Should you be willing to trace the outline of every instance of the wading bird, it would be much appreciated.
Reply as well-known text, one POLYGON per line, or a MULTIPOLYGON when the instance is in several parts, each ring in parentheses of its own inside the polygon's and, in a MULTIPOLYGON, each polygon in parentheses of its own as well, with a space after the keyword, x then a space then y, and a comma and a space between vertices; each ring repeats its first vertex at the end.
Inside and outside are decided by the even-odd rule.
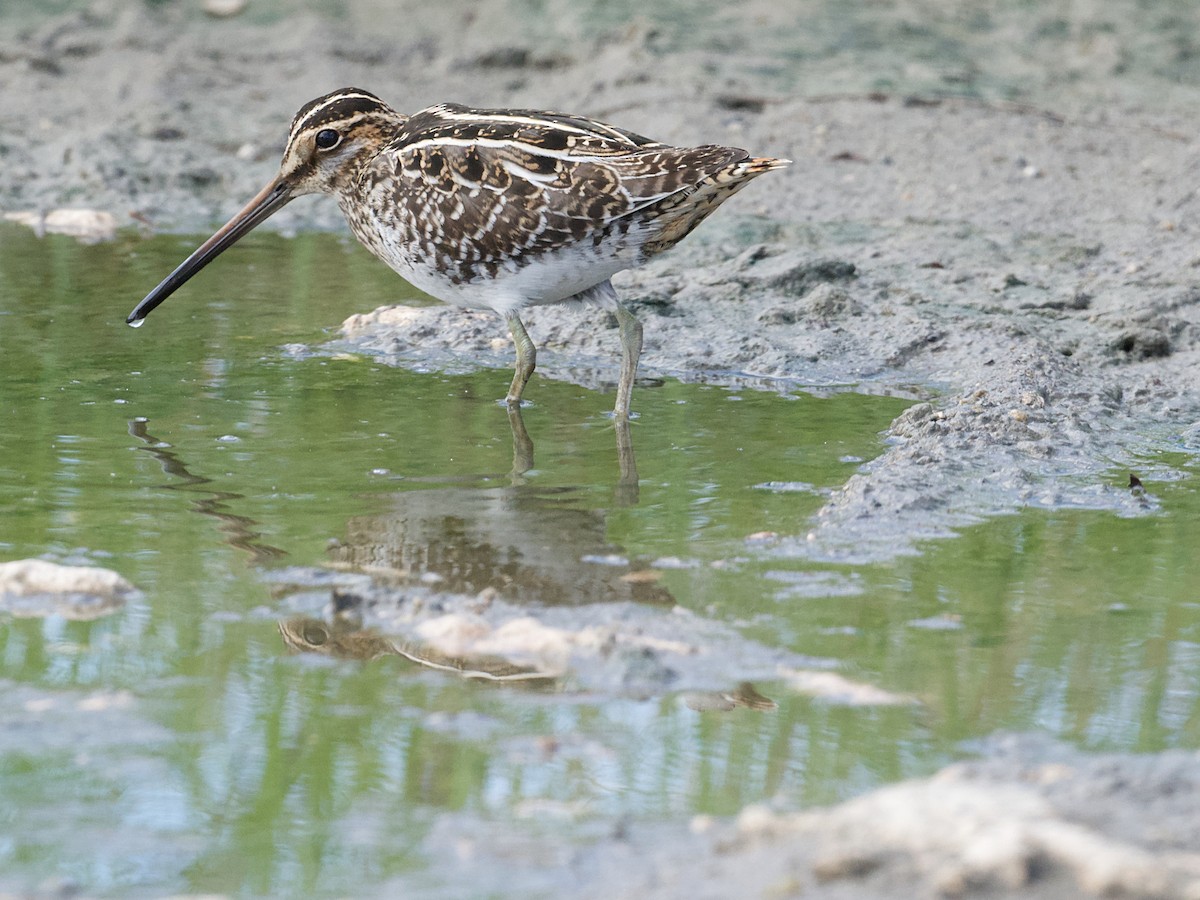
POLYGON ((516 348, 516 369, 506 401, 516 407, 535 368, 536 350, 519 315, 525 307, 571 301, 599 304, 616 312, 623 356, 614 414, 626 419, 642 343, 642 325, 618 298, 609 278, 676 244, 719 205, 756 176, 787 165, 788 160, 751 156, 744 150, 719 146, 675 147, 581 116, 525 110, 487 110, 442 103, 406 117, 367 91, 347 87, 309 102, 294 116, 278 176, 144 298, 126 319, 135 326, 206 264, 294 198, 311 193, 334 194, 356 238, 414 286, 451 305, 494 311, 505 318, 516 348))

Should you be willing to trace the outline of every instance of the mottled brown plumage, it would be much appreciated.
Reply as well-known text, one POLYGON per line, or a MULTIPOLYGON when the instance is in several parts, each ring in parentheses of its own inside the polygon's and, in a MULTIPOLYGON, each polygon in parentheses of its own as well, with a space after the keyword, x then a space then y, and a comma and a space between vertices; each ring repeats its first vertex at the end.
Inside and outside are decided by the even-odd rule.
POLYGON ((315 192, 334 194, 354 234, 369 249, 416 286, 446 302, 464 307, 494 310, 505 317, 517 348, 517 369, 507 400, 516 405, 535 366, 536 351, 517 313, 524 307, 573 300, 601 303, 616 311, 624 352, 615 413, 626 416, 641 343, 641 325, 618 300, 609 278, 676 244, 720 204, 756 176, 787 164, 785 160, 750 156, 746 151, 722 146, 673 147, 585 117, 528 110, 482 110, 444 103, 404 117, 371 93, 349 87, 309 102, 294 116, 279 176, 143 300, 128 318, 135 325, 209 260, 294 197, 315 192))

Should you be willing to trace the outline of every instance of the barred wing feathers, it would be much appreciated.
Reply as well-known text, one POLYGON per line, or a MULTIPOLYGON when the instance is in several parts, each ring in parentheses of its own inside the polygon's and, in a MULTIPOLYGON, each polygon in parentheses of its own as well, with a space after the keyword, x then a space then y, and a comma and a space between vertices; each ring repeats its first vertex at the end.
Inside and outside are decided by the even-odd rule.
POLYGON ((716 146, 677 148, 584 117, 520 110, 476 110, 445 104, 424 110, 409 118, 378 158, 380 182, 400 185, 394 197, 380 200, 402 206, 418 240, 454 249, 465 266, 494 265, 520 256, 543 253, 592 240, 598 245, 615 233, 635 233, 646 256, 676 243, 725 199, 756 175, 783 164, 783 160, 751 159, 745 150, 716 146))

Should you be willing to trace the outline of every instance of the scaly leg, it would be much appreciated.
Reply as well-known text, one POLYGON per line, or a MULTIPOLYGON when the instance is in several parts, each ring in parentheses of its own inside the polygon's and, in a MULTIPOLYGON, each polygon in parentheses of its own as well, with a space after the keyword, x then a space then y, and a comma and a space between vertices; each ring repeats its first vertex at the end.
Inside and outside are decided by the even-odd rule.
POLYGON ((616 311, 622 348, 621 372, 614 412, 618 419, 628 419, 633 386, 642 347, 643 335, 642 325, 630 310, 618 301, 616 311))
POLYGON ((523 391, 536 366, 536 348, 526 330, 517 313, 513 311, 506 314, 505 319, 516 347, 516 361, 514 377, 505 401, 511 406, 519 405, 523 391))

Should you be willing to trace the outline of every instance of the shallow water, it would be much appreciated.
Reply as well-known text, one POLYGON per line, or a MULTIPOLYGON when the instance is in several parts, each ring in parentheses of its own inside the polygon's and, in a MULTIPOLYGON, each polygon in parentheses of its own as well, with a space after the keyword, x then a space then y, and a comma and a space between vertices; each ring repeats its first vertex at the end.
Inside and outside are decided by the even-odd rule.
POLYGON ((514 469, 514 432, 497 400, 508 384, 503 370, 451 377, 389 369, 368 359, 298 349, 323 347, 346 315, 391 302, 424 302, 363 251, 327 235, 249 237, 133 331, 122 323, 130 307, 194 245, 176 236, 88 247, 10 227, 0 230, 0 561, 34 556, 113 567, 144 592, 118 614, 90 622, 0 617, 0 889, 66 881, 107 896, 186 892, 328 895, 377 893, 396 878, 437 885, 429 837, 447 817, 506 824, 554 849, 610 831, 773 800, 791 808, 832 801, 896 779, 930 772, 996 729, 1043 730, 1086 747, 1147 750, 1200 746, 1200 611, 1191 562, 1200 527, 1193 481, 1151 485, 1165 511, 1136 520, 1083 511, 1033 511, 983 524, 885 566, 814 566, 780 556, 768 534, 803 534, 825 495, 883 448, 880 434, 908 400, 851 393, 758 392, 668 381, 635 394, 636 491, 622 476, 606 395, 535 377, 524 419, 533 454, 514 469), (491 586, 558 605, 615 599, 612 558, 658 563, 663 578, 634 596, 727 622, 761 643, 836 662, 846 676, 918 698, 917 706, 851 707, 801 698, 779 683, 755 685, 777 708, 697 711, 674 692, 646 697, 468 682, 388 656, 367 660, 290 652, 278 627, 293 612, 272 581, 284 567, 376 563, 436 571, 458 591, 491 586))

